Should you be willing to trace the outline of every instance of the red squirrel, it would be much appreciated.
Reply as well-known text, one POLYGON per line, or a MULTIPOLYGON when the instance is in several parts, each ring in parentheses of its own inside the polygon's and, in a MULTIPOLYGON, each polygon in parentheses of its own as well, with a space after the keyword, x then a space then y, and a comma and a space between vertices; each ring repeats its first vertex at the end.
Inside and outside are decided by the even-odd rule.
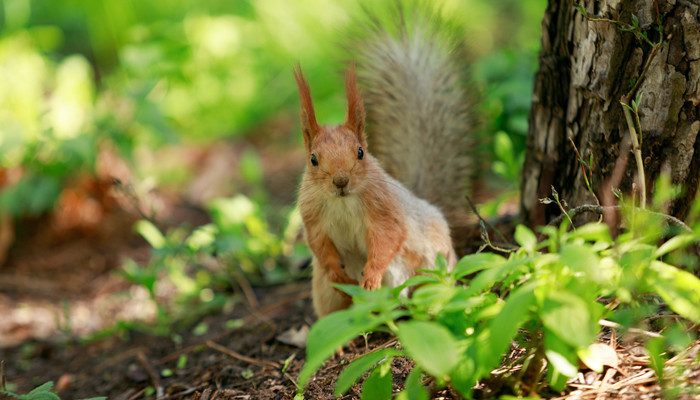
POLYGON ((298 68, 295 73, 300 95, 302 128, 307 158, 307 163, 300 191, 298 203, 303 220, 306 240, 313 254, 313 302, 317 315, 322 316, 350 305, 350 300, 332 288, 331 283, 359 283, 364 289, 376 289, 382 286, 397 287, 415 274, 418 269, 433 268, 437 255, 441 254, 447 259, 449 269, 456 263, 456 256, 452 245, 448 223, 436 207, 417 197, 383 170, 369 151, 365 134, 365 112, 356 83, 354 68, 350 67, 346 74, 345 85, 348 104, 345 123, 337 126, 320 126, 316 119, 308 83, 298 68))
POLYGON ((317 120, 308 83, 298 66, 294 72, 301 103, 301 123, 306 155, 306 166, 298 198, 307 243, 313 255, 312 295, 315 312, 320 317, 349 306, 352 300, 333 287, 333 283, 357 284, 366 289, 399 286, 421 269, 433 269, 438 253, 445 257, 449 270, 455 265, 457 258, 452 243, 449 224, 438 206, 451 213, 463 196, 468 174, 468 159, 464 153, 469 122, 468 108, 458 66, 453 60, 451 50, 439 34, 439 28, 417 20, 411 31, 404 28, 396 39, 378 27, 357 52, 363 87, 369 98, 370 144, 365 133, 366 113, 358 87, 354 65, 350 65, 345 76, 347 107, 344 124, 332 126, 320 125, 317 120), (374 146, 382 156, 379 160, 373 156, 374 146), (436 206, 423 199, 430 199, 436 206))

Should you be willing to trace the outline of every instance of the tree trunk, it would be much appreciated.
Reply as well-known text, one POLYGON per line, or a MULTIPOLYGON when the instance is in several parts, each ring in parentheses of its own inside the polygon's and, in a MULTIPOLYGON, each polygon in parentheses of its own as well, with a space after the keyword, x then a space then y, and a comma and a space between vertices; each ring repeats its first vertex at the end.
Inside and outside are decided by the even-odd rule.
MULTIPOLYGON (((598 199, 611 193, 610 180, 622 148, 624 157, 629 145, 629 131, 620 101, 633 87, 650 59, 646 73, 634 93, 642 95, 639 113, 643 133, 641 147, 647 194, 653 193, 656 179, 662 171, 669 171, 673 182, 683 184, 685 193, 671 204, 667 212, 683 220, 697 192, 700 167, 698 134, 700 130, 700 7, 697 0, 637 0, 631 1, 609 0, 550 0, 543 21, 542 48, 535 83, 522 185, 521 205, 525 223, 531 226, 544 224, 560 212, 558 206, 540 204, 539 199, 552 196, 552 185, 569 207, 597 203, 586 187, 582 166, 577 157, 575 147, 585 162, 592 161, 588 179, 598 199), (611 22, 588 20, 574 5, 583 5, 589 18, 608 19, 631 25, 637 18, 640 32, 644 32, 652 43, 660 41, 657 26, 658 11, 662 14, 663 42, 654 56, 653 46, 611 22)), ((621 161, 619 172, 624 172, 617 187, 628 194, 637 178, 635 158, 630 155, 625 166, 621 161)))

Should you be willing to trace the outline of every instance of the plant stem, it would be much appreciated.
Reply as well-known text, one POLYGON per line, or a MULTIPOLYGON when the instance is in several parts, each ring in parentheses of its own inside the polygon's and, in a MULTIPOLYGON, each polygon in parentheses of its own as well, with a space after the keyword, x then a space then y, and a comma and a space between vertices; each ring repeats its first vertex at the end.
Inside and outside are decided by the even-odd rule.
POLYGON ((587 175, 586 170, 587 164, 583 160, 571 136, 567 136, 575 152, 580 164, 586 186, 589 192, 595 200, 597 205, 600 205, 600 202, 593 190, 587 175))
POLYGON ((623 109, 630 134, 630 137, 632 141, 633 151, 635 158, 641 194, 640 208, 645 209, 646 205, 646 194, 645 175, 641 151, 634 122, 631 115, 631 109, 622 99, 620 102, 623 107, 623 109))

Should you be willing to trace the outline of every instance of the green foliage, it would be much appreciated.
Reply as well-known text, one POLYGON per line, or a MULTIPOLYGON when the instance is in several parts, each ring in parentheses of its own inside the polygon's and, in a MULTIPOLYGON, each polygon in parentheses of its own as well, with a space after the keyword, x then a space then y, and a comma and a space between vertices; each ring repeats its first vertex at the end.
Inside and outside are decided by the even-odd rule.
MULTIPOLYGON (((20 400, 60 400, 56 393, 51 391, 53 387, 53 382, 49 381, 37 387, 28 393, 23 395, 20 395, 13 392, 4 390, 0 390, 0 394, 8 397, 20 400)), ((93 397, 95 398, 85 399, 86 400, 106 400, 106 397, 93 397)))
POLYGON ((506 48, 484 57, 476 62, 474 66, 475 81, 482 89, 484 98, 479 102, 479 110, 484 116, 486 123, 481 134, 483 142, 489 144, 489 148, 485 149, 493 160, 492 169, 495 174, 515 187, 519 181, 525 152, 526 137, 528 129, 528 116, 531 104, 532 88, 537 62, 535 49, 515 50, 506 48))
POLYGON ((287 225, 283 233, 277 233, 269 226, 259 205, 243 195, 213 200, 209 206, 212 223, 189 230, 184 227, 173 228, 164 233, 149 220, 140 220, 134 228, 152 246, 152 256, 148 264, 141 266, 130 260, 124 263, 122 273, 126 279, 143 287, 147 290, 157 309, 156 332, 167 334, 171 323, 183 318, 190 319, 219 307, 232 300, 220 289, 235 285, 245 284, 249 281, 256 283, 277 283, 288 280, 296 273, 293 266, 298 265, 308 254, 308 250, 303 246, 296 245, 296 236, 287 232, 299 232, 301 221, 296 208, 285 217, 287 225), (159 286, 171 286, 177 293, 166 301, 159 294, 159 286))
MULTIPOLYGON (((314 76, 314 99, 319 117, 329 122, 343 119, 343 89, 337 84, 342 66, 335 60, 348 59, 348 54, 338 55, 340 36, 360 7, 355 2, 306 0, 295 2, 276 0, 263 2, 214 0, 205 2, 191 0, 135 2, 102 2, 6 0, 0 10, 0 98, 0 128, 0 172, 6 169, 21 173, 21 179, 2 189, 0 207, 16 217, 50 212, 63 188, 77 175, 92 174, 100 148, 115 148, 138 168, 136 149, 152 150, 163 144, 210 140, 224 136, 239 138, 257 133, 256 127, 288 120, 296 115, 297 97, 290 67, 299 60, 309 76, 314 76)), ((475 64, 477 80, 487 93, 484 109, 490 122, 488 138, 496 131, 507 131, 512 141, 512 153, 504 140, 491 154, 501 163, 497 173, 512 181, 521 162, 523 116, 529 106, 527 101, 534 62, 519 62, 534 59, 544 1, 480 0, 469 2, 445 1, 442 8, 465 28, 468 45, 479 58, 500 48, 527 48, 529 55, 504 51, 475 64)), ((247 181, 259 180, 254 156, 245 155, 240 172, 247 181)), ((286 124, 287 137, 300 139, 291 133, 297 124, 286 124)), ((254 192, 250 197, 259 202, 266 194, 254 192)))
MULTIPOLYGON (((669 254, 681 252, 684 247, 698 240, 698 234, 684 234, 663 240, 663 222, 652 213, 626 212, 630 230, 613 240, 605 224, 592 223, 571 232, 551 226, 542 229, 544 239, 539 244, 534 233, 522 226, 517 227, 515 237, 521 247, 506 257, 494 254, 477 254, 466 256, 449 273, 443 268, 425 271, 394 290, 385 288, 370 292, 354 286, 338 286, 353 296, 354 306, 322 318, 312 327, 309 335, 306 364, 300 375, 299 384, 302 389, 310 377, 337 348, 363 332, 385 328, 396 334, 401 347, 371 352, 355 360, 341 373, 336 386, 336 395, 342 395, 369 370, 371 375, 364 381, 363 398, 369 398, 369 390, 391 390, 391 381, 384 370, 394 357, 410 357, 417 365, 399 398, 425 398, 425 391, 420 384, 420 375, 430 375, 441 385, 449 384, 468 399, 476 382, 489 376, 492 370, 500 365, 514 341, 525 347, 528 357, 543 357, 548 363, 547 376, 550 386, 556 390, 564 390, 567 378, 577 376, 579 360, 598 370, 603 367, 587 349, 595 340, 600 328, 597 321, 607 318, 633 328, 658 307, 666 306, 688 322, 700 323, 700 278, 663 261, 669 254), (415 290, 411 298, 398 295, 405 286, 415 290), (397 317, 410 316, 409 321, 395 322, 397 317), (467 283, 457 285, 465 276, 473 276, 467 283)), ((650 343, 655 358, 667 351, 672 342, 650 343)), ((681 328, 678 343, 687 344, 690 340, 681 328)), ((515 376, 513 390, 518 390, 522 376, 515 376)), ((539 382, 523 382, 528 388, 539 382)))
POLYGON ((70 56, 57 63, 51 60, 39 51, 43 39, 40 32, 20 32, 15 34, 0 38, 0 74, 3 78, 0 87, 0 117, 0 171, 18 166, 25 166, 21 179, 0 193, 0 209, 8 211, 12 216, 36 215, 51 208, 58 197, 64 182, 81 171, 89 170, 95 161, 94 147, 97 136, 93 123, 94 84, 90 64, 81 56, 70 56))

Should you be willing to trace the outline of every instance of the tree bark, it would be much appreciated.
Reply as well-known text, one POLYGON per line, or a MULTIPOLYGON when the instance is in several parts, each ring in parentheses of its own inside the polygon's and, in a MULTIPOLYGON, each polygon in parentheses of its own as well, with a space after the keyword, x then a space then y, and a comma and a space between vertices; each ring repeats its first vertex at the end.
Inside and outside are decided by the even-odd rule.
MULTIPOLYGON (((658 15, 662 14, 663 41, 635 92, 643 94, 639 112, 643 133, 641 147, 648 195, 654 192, 654 183, 662 171, 669 171, 673 182, 685 185, 685 193, 671 204, 667 212, 681 219, 685 217, 697 191, 700 167, 698 134, 700 129, 700 6, 696 0, 637 0, 631 1, 609 0, 550 0, 543 21, 542 49, 535 81, 525 162, 523 170, 521 208, 525 223, 531 226, 544 224, 560 213, 559 206, 540 204, 539 199, 552 196, 552 186, 569 207, 597 203, 586 187, 582 166, 577 157, 574 145, 585 162, 591 161, 590 185, 599 199, 610 194, 610 180, 621 152, 629 148, 629 131, 620 101, 631 89, 653 54, 652 46, 610 22, 589 20, 573 6, 582 5, 590 18, 607 19, 631 25, 636 17, 640 28, 654 44, 660 39, 657 27, 658 15)), ((630 193, 637 169, 634 157, 627 157, 627 163, 618 167, 623 174, 618 187, 624 192, 630 193)))

